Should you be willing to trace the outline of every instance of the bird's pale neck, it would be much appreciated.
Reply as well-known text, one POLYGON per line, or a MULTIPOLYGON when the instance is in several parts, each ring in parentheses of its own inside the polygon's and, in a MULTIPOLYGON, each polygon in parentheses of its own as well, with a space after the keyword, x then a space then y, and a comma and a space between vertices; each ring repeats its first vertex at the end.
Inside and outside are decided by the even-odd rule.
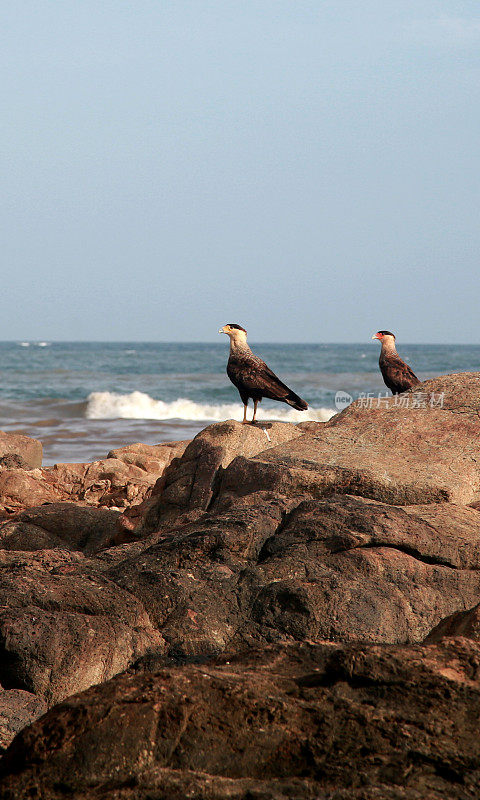
POLYGON ((381 340, 382 355, 396 354, 395 340, 393 336, 385 335, 381 340))
POLYGON ((250 349, 247 343, 247 337, 245 332, 240 330, 234 330, 236 331, 229 334, 230 342, 230 354, 237 353, 243 351, 249 351, 250 349))

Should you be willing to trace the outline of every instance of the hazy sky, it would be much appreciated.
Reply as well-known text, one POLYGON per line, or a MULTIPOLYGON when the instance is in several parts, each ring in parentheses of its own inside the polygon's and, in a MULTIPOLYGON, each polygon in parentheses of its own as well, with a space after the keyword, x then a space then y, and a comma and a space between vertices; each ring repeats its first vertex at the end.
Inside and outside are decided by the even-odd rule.
POLYGON ((480 6, 478 1, 426 0, 100 0, 5 0, 0 4, 2 272, 0 339, 212 340, 225 322, 243 323, 253 341, 366 341, 377 329, 391 328, 402 342, 480 342, 480 173, 480 6))

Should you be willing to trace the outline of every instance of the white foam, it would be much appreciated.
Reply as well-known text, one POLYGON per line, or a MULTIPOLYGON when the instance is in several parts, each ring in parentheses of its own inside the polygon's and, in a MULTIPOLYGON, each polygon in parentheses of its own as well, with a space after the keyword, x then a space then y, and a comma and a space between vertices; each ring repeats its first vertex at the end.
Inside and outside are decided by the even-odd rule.
MULTIPOLYGON (((186 398, 180 398, 169 403, 154 399, 145 393, 137 391, 128 394, 122 394, 110 392, 93 392, 88 396, 85 416, 89 419, 112 419, 116 418, 135 419, 156 419, 160 420, 177 419, 200 421, 219 421, 232 418, 241 421, 243 417, 243 407, 241 403, 223 404, 218 405, 198 404, 186 398)), ((309 421, 328 421, 336 411, 326 408, 310 408, 304 412, 281 406, 277 409, 258 407, 258 420, 275 420, 292 422, 309 421)), ((254 412, 251 406, 250 414, 254 412)))

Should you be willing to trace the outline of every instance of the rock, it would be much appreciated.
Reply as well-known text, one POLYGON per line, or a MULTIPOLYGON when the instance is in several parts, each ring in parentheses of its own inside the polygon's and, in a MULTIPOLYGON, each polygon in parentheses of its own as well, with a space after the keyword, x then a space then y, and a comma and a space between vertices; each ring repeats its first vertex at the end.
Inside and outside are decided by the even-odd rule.
POLYGON ((17 735, 1 763, 1 800, 36 796, 46 800, 74 797, 90 800, 103 796, 117 800, 197 797, 222 799, 273 798, 304 800, 438 799, 463 800, 480 794, 480 741, 477 734, 480 711, 480 645, 466 640, 450 640, 439 645, 390 647, 375 645, 305 644, 253 652, 215 664, 194 665, 118 677, 63 702, 17 735))
MULTIPOLYGON (((62 501, 79 502, 93 506, 103 506, 118 509, 142 503, 149 494, 164 469, 160 458, 155 459, 144 456, 142 468, 133 463, 115 458, 87 463, 57 464, 53 467, 28 471, 16 468, 0 470, 0 513, 6 516, 40 504, 62 501), (151 473, 146 470, 147 466, 152 468, 151 473)), ((172 454, 172 448, 167 448, 166 460, 172 454)), ((139 454, 138 460, 143 460, 139 454)))
POLYGON ((155 530, 161 521, 175 518, 181 513, 194 509, 200 511, 207 509, 213 498, 223 470, 235 456, 241 455, 247 458, 267 449, 300 436, 301 432, 296 425, 288 423, 260 423, 256 425, 243 425, 232 420, 211 424, 198 434, 187 447, 182 457, 174 460, 165 472, 162 490, 156 502, 148 509, 144 523, 147 530, 155 530))
POLYGON ((4 690, 0 688, 0 751, 5 750, 20 730, 46 712, 47 706, 44 701, 35 695, 25 691, 13 689, 9 690, 4 690))
POLYGON ((25 550, 29 551, 55 548, 79 550, 89 555, 116 544, 120 541, 117 524, 119 513, 108 509, 79 506, 72 503, 51 503, 26 510, 0 526, 0 547, 5 550, 25 550))
POLYGON ((223 473, 217 496, 239 496, 262 490, 290 496, 317 498, 333 493, 344 492, 398 505, 422 504, 436 502, 471 503, 480 500, 480 373, 463 373, 430 380, 401 396, 384 399, 380 407, 364 407, 359 400, 323 425, 316 433, 307 433, 252 457, 245 454, 234 459, 223 473), (415 403, 425 402, 425 407, 414 408, 415 403), (433 396, 435 405, 430 407, 429 402, 433 396), (443 394, 443 406, 438 405, 443 394), (408 401, 409 407, 401 406, 408 401))
POLYGON ((112 580, 139 598, 167 643, 167 651, 173 659, 205 657, 229 649, 289 640, 324 640, 400 642, 421 641, 436 623, 448 614, 472 606, 480 595, 480 511, 450 504, 400 508, 360 498, 342 495, 315 501, 298 501, 258 492, 240 499, 226 509, 208 512, 187 525, 162 529, 148 548, 128 554, 106 572, 112 580))
POLYGON ((163 639, 153 627, 145 610, 137 599, 104 577, 94 565, 79 554, 52 550, 24 553, 0 550, 0 682, 7 689, 19 689, 37 694, 50 705, 73 693, 105 680, 124 669, 150 649, 164 649, 163 639))
POLYGON ((23 469, 6 469, 0 469, 0 515, 4 517, 22 510, 29 506, 34 506, 46 502, 51 502, 57 499, 57 494, 52 486, 46 483, 43 478, 42 471, 38 469, 27 471, 23 469))
POLYGON ((171 462, 175 458, 181 457, 191 440, 180 441, 168 442, 156 445, 148 445, 141 443, 132 444, 110 451, 107 457, 117 459, 127 464, 131 464, 138 467, 146 472, 160 475, 171 462))
POLYGON ((252 603, 250 615, 236 631, 236 642, 274 641, 286 637, 298 640, 317 639, 399 642, 421 641, 434 624, 449 610, 468 607, 480 594, 480 518, 475 511, 450 506, 450 531, 446 523, 446 513, 443 507, 436 527, 432 524, 433 510, 428 523, 413 512, 352 497, 341 496, 321 501, 305 501, 295 508, 261 550, 252 580, 252 603), (455 541, 452 532, 460 515, 464 523, 463 535, 455 541))
POLYGON ((41 467, 43 452, 41 441, 22 435, 14 433, 6 433, 0 430, 0 465, 5 467, 14 466, 29 469, 33 469, 41 467))
POLYGON ((441 620, 428 635, 425 639, 425 643, 436 643, 447 637, 465 637, 476 641, 480 641, 480 604, 478 604, 466 611, 459 611, 452 614, 441 620))
POLYGON ((225 649, 244 616, 239 595, 238 580, 244 569, 255 562, 263 543, 280 525, 286 503, 278 503, 275 499, 258 495, 254 507, 241 505, 221 514, 212 515, 206 514, 199 520, 161 534, 157 542, 140 553, 125 558, 106 573, 110 579, 139 598, 167 643, 168 652, 173 658, 198 657, 217 654, 225 649))

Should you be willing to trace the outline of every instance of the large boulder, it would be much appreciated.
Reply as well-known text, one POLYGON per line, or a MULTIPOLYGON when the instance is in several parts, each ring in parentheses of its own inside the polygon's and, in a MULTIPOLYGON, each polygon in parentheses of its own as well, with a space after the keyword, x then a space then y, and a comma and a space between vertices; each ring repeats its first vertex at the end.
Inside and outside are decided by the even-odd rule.
POLYGON ((395 507, 357 497, 341 495, 314 501, 301 501, 258 492, 240 499, 221 511, 209 512, 187 525, 160 531, 148 548, 127 555, 108 570, 109 578, 139 598, 167 643, 167 652, 174 658, 189 658, 215 654, 224 650, 288 640, 360 640, 392 642, 421 641, 436 623, 448 614, 471 607, 480 595, 480 511, 450 504, 407 507, 395 507))
POLYGON ((304 432, 294 424, 277 422, 246 425, 230 420, 226 421, 212 424, 199 433, 190 443, 180 459, 175 459, 165 472, 162 488, 155 502, 147 511, 144 524, 147 529, 153 530, 163 521, 178 517, 179 514, 193 510, 206 510, 213 500, 223 471, 236 455, 247 458, 300 436, 304 432))
POLYGON ((33 469, 41 467, 43 452, 42 443, 35 439, 20 434, 0 432, 0 467, 20 467, 26 469, 33 469))
POLYGON ((50 705, 77 691, 110 678, 151 649, 163 649, 163 639, 151 622, 139 600, 104 577, 95 566, 80 554, 56 550, 45 550, 32 553, 0 551, 0 681, 5 689, 20 689, 38 695, 50 705))
POLYGON ((266 798, 274 800, 370 800, 374 798, 394 800, 464 800, 480 795, 480 740, 478 736, 480 646, 467 640, 450 640, 441 645, 400 647, 318 644, 267 649, 217 663, 120 676, 63 702, 23 731, 14 740, 2 762, 0 798, 41 797, 46 800, 80 797, 84 800, 107 796, 113 800, 199 797, 211 800, 266 798))
POLYGON ((357 401, 326 423, 315 433, 308 433, 251 457, 245 455, 237 457, 224 472, 218 492, 219 497, 245 495, 260 489, 290 496, 317 498, 336 492, 345 492, 399 505, 445 502, 468 504, 480 499, 480 373, 463 373, 430 380, 403 395, 371 401, 367 399, 357 401))

